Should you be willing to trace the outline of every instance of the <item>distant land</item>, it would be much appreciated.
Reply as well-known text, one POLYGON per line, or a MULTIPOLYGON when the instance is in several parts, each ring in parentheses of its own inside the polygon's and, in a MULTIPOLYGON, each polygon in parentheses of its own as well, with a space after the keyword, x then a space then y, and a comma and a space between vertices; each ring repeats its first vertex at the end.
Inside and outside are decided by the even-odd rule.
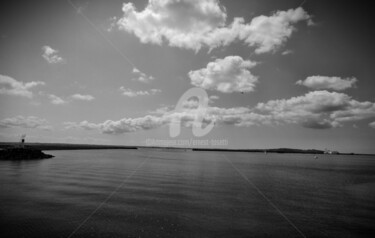
MULTIPOLYGON (((137 149, 137 147, 135 146, 127 146, 107 145, 103 145, 83 144, 79 144, 59 143, 25 143, 25 148, 33 148, 43 150, 79 150, 100 149, 137 149)), ((20 143, 16 142, 0 142, 0 148, 6 148, 16 146, 20 143)))
MULTIPOLYGON (((107 145, 81 144, 57 143, 25 143, 25 148, 44 150, 80 150, 103 149, 115 149, 154 150, 179 151, 210 151, 233 152, 240 152, 263 153, 287 153, 310 154, 323 154, 326 152, 322 150, 310 149, 303 149, 285 148, 263 149, 233 149, 211 148, 193 148, 171 147, 158 147, 136 146, 107 145)), ((16 146, 20 143, 14 142, 0 142, 0 149, 12 147, 16 146)), ((337 152, 336 154, 341 155, 375 155, 375 154, 348 153, 341 153, 337 152)))

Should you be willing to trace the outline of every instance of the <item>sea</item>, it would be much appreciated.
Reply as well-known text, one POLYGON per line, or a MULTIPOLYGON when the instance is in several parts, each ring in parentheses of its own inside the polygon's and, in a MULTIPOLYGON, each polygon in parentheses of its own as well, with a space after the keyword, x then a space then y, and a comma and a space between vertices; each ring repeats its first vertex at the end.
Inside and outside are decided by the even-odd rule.
POLYGON ((163 151, 151 150, 75 150, 45 151, 55 156, 51 159, 28 161, 0 161, 0 237, 200 237, 375 237, 375 156, 345 155, 327 155, 285 154, 228 152, 180 151, 163 151))

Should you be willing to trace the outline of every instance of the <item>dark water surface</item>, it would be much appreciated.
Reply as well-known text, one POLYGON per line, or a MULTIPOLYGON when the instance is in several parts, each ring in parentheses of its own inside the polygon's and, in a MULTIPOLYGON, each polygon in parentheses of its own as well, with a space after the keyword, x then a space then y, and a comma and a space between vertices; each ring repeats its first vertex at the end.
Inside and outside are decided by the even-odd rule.
POLYGON ((320 156, 316 159, 311 155, 214 152, 177 152, 122 150, 85 150, 80 151, 48 151, 56 158, 45 160, 16 162, 0 161, 0 237, 266 237, 375 237, 375 157, 365 156, 320 156))

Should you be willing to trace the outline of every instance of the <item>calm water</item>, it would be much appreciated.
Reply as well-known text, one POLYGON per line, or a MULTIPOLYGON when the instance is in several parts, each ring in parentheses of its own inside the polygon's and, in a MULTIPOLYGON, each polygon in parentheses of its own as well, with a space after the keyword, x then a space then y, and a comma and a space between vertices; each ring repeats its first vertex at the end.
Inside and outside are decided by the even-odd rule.
POLYGON ((47 160, 18 162, 0 161, 0 237, 255 237, 354 237, 373 236, 375 232, 375 157, 357 156, 321 156, 315 160, 312 155, 307 155, 205 152, 177 152, 118 150, 49 151, 55 158, 47 160))

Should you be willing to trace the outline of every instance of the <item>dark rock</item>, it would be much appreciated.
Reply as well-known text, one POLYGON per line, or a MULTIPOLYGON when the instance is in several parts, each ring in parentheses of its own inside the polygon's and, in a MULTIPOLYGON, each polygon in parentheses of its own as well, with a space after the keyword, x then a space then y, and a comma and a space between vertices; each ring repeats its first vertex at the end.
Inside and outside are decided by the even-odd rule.
POLYGON ((41 159, 45 159, 55 157, 52 155, 46 154, 42 152, 43 151, 37 149, 23 148, 8 148, 0 150, 0 160, 26 160, 41 159))

